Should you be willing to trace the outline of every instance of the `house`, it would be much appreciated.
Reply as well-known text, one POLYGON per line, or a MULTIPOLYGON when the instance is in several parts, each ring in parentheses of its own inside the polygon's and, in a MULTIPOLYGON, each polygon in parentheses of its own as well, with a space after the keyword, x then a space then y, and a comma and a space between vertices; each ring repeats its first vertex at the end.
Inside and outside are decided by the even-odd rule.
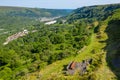
POLYGON ((67 74, 73 75, 77 70, 81 76, 82 75, 86 72, 87 68, 88 65, 92 63, 92 59, 87 59, 89 60, 84 60, 81 62, 75 62, 73 61, 68 64, 67 69, 67 74))

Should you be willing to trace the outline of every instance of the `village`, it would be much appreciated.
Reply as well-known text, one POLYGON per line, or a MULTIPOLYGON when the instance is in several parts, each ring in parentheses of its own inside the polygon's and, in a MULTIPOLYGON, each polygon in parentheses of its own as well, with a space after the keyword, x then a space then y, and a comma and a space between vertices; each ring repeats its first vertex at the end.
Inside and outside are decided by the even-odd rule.
POLYGON ((10 36, 5 40, 7 41, 3 43, 3 45, 7 45, 9 42, 14 40, 20 37, 24 36, 29 33, 29 31, 25 29, 26 30, 24 30, 21 32, 19 32, 10 36))

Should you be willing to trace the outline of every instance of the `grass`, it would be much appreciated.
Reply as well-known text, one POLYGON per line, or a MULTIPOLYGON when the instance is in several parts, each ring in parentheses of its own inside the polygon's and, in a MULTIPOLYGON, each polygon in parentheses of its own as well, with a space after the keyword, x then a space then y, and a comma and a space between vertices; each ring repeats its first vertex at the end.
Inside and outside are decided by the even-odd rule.
POLYGON ((78 80, 81 78, 77 75, 71 76, 66 76, 62 74, 63 72, 64 65, 68 65, 71 61, 75 61, 80 62, 83 60, 90 58, 95 59, 96 57, 96 60, 99 56, 101 59, 101 63, 99 64, 100 66, 96 68, 95 68, 94 72, 92 72, 95 77, 95 80, 113 80, 113 79, 115 80, 115 76, 116 77, 112 71, 111 71, 107 65, 107 63, 105 59, 106 59, 106 51, 104 51, 104 47, 106 46, 105 40, 108 38, 106 33, 104 32, 106 28, 106 25, 104 25, 100 27, 101 38, 99 39, 100 38, 96 38, 97 34, 93 34, 91 38, 91 43, 90 45, 83 48, 83 50, 79 51, 81 53, 78 53, 78 55, 74 57, 70 57, 65 59, 54 62, 54 63, 47 66, 43 69, 41 71, 30 74, 30 76, 29 77, 25 77, 25 80, 26 80, 30 77, 34 77, 34 79, 32 78, 28 80, 36 80, 37 78, 36 74, 39 75, 41 80, 51 79, 54 80, 78 80))
MULTIPOLYGON (((96 80, 107 80, 105 79, 110 80, 115 80, 116 75, 115 77, 115 75, 110 69, 107 64, 106 59, 106 50, 105 52, 103 48, 105 48, 107 46, 105 41, 109 38, 108 37, 106 33, 105 34, 106 26, 108 25, 102 25, 100 28, 101 37, 103 38, 99 39, 95 39, 98 40, 96 42, 100 45, 97 46, 100 51, 100 53, 103 53, 102 57, 103 55, 102 60, 102 64, 100 66, 94 73, 97 75, 96 80)), ((96 48, 95 47, 95 49, 96 49, 96 48)))

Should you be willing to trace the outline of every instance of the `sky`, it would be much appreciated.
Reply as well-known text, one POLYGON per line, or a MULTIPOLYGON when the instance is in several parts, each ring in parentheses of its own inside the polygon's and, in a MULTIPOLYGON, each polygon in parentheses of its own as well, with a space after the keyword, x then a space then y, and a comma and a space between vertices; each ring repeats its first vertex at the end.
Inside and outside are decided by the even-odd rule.
POLYGON ((57 9, 74 9, 85 6, 97 5, 108 4, 116 3, 120 3, 120 0, 0 0, 0 6, 11 6, 26 7, 38 8, 42 8, 57 9))

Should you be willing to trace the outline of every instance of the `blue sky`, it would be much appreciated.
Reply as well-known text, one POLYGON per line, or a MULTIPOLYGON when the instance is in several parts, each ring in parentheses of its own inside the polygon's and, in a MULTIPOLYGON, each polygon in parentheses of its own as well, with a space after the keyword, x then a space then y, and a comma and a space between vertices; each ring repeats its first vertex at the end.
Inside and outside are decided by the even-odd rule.
POLYGON ((120 3, 120 0, 0 0, 0 6, 15 6, 26 7, 41 8, 52 8, 56 9, 54 8, 59 9, 73 9, 78 8, 84 6, 96 5, 107 4, 116 3, 120 3))

